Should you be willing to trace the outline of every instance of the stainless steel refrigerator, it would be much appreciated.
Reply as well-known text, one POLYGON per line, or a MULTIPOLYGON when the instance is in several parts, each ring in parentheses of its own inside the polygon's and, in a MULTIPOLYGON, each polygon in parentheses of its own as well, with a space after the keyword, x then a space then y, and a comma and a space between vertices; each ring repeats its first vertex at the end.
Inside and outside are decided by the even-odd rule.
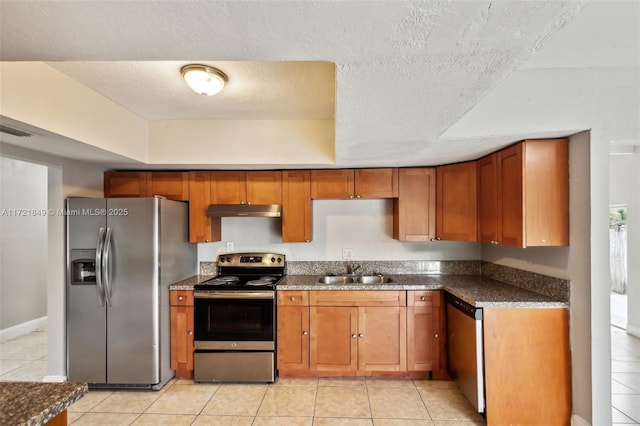
POLYGON ((103 199, 71 198, 67 200, 67 272, 66 295, 67 345, 67 375, 70 382, 86 382, 93 387, 138 387, 159 389, 175 374, 170 368, 170 349, 169 284, 196 274, 196 246, 188 243, 188 204, 156 197, 151 198, 113 198, 103 199))

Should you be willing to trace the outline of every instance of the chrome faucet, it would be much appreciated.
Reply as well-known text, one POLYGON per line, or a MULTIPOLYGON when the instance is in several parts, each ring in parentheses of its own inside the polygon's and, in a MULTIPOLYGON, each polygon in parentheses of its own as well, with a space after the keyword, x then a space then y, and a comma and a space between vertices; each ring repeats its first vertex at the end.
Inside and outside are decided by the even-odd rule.
POLYGON ((352 265, 347 265, 347 274, 355 275, 361 268, 361 265, 359 264, 350 264, 352 265))

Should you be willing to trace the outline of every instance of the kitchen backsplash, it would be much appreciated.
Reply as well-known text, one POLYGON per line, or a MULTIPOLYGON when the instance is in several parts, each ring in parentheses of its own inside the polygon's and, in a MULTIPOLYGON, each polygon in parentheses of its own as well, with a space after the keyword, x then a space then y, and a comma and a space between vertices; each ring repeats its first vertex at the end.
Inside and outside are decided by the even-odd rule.
MULTIPOLYGON (((338 275, 348 273, 349 269, 359 265, 357 273, 390 275, 413 274, 464 275, 480 275, 563 301, 569 302, 570 288, 569 281, 562 279, 482 261, 475 260, 465 261, 456 261, 409 260, 405 261, 287 261, 287 274, 294 275, 321 275, 334 274, 338 275)), ((214 262, 200 262, 200 275, 214 275, 218 272, 214 262)))

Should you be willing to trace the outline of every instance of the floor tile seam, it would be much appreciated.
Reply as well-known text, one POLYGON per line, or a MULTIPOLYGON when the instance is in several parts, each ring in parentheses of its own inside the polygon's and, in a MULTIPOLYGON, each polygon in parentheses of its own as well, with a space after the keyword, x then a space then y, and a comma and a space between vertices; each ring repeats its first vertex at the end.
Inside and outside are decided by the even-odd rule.
POLYGON ((434 421, 432 414, 430 413, 425 400, 421 392, 419 391, 422 389, 426 391, 426 388, 421 388, 417 387, 417 389, 418 395, 421 401, 428 416, 428 420, 434 421))
POLYGON ((270 389, 275 388, 270 385, 266 388, 266 389, 261 398, 260 403, 256 409, 254 414, 252 424, 254 424, 256 420, 255 420, 263 405, 267 394, 270 389))

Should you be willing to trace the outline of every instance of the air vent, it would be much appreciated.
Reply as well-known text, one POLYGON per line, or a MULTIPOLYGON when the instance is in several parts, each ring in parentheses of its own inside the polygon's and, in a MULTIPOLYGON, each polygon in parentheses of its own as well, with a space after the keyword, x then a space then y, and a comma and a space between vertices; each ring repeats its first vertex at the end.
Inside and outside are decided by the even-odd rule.
POLYGON ((13 128, 3 125, 0 124, 0 132, 6 133, 14 136, 21 137, 30 137, 33 135, 32 134, 13 128))

